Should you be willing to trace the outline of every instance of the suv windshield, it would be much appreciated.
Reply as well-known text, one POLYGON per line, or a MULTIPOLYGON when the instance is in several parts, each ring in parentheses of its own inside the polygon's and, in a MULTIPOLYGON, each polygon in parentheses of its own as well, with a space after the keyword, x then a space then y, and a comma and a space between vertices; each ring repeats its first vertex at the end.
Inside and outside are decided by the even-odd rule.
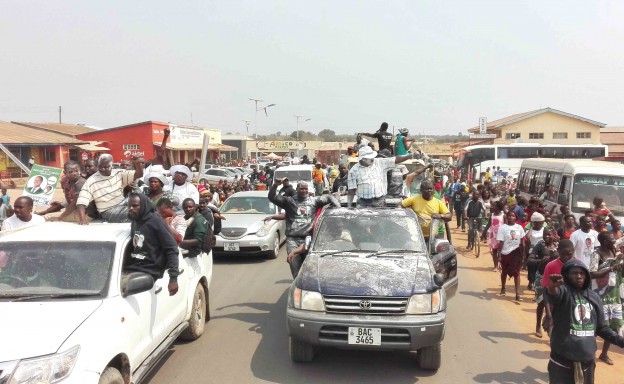
POLYGON ((572 194, 572 203, 571 210, 576 213, 584 213, 587 209, 594 209, 593 202, 594 197, 602 197, 607 207, 614 215, 624 215, 624 177, 619 176, 597 175, 575 175, 574 184, 572 194))
POLYGON ((291 181, 308 181, 312 180, 312 175, 311 171, 307 170, 291 170, 285 171, 275 170, 275 178, 278 179, 288 178, 291 181))
POLYGON ((4 296, 78 294, 104 294, 108 284, 115 247, 115 242, 3 242, 0 246, 0 299, 4 296))
POLYGON ((234 214, 240 213, 241 214, 275 214, 275 205, 269 201, 267 197, 233 196, 226 200, 220 211, 223 213, 234 214))
POLYGON ((389 214, 385 217, 375 216, 364 216, 348 217, 328 216, 323 219, 318 229, 318 234, 314 242, 312 251, 320 251, 352 250, 353 249, 375 251, 407 250, 422 253, 426 250, 416 219, 412 217, 389 214))

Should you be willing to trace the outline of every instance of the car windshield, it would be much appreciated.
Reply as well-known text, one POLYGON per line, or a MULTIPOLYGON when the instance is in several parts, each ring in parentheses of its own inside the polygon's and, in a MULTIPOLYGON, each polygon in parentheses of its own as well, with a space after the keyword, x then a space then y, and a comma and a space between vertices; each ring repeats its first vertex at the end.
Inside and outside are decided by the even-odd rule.
POLYGON ((594 197, 601 197, 604 201, 607 208, 614 214, 619 216, 624 214, 624 177, 619 176, 599 175, 575 175, 574 184, 572 194, 572 205, 571 210, 576 213, 584 213, 587 209, 594 209, 593 202, 594 197))
POLYGON ((375 251, 407 250, 420 253, 424 253, 426 249, 416 219, 412 217, 389 214, 385 217, 377 216, 364 216, 346 217, 328 216, 323 219, 318 229, 318 233, 313 245, 313 251, 332 251, 357 249, 375 251))
POLYGON ((7 242, 0 243, 0 298, 6 296, 51 295, 96 294, 104 295, 108 284, 115 248, 115 242, 103 242, 91 241, 89 242, 7 242))
POLYGON ((300 181, 298 180, 308 181, 312 179, 312 175, 311 170, 289 170, 285 171, 275 170, 275 179, 282 179, 287 178, 292 181, 300 181))
POLYGON ((221 213, 236 214, 275 214, 275 205, 269 201, 267 197, 259 196, 236 196, 234 195, 226 200, 224 204, 221 208, 221 213))

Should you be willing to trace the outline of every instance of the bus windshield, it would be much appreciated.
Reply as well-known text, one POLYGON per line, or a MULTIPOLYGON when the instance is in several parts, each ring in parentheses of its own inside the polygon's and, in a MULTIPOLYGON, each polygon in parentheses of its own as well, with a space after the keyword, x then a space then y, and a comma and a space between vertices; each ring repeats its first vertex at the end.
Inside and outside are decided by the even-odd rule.
POLYGON ((607 208, 615 215, 619 216, 624 215, 624 177, 605 175, 577 174, 574 179, 574 183, 572 195, 572 205, 571 210, 576 213, 583 213, 589 209, 593 209, 593 198, 598 197, 603 198, 607 208))

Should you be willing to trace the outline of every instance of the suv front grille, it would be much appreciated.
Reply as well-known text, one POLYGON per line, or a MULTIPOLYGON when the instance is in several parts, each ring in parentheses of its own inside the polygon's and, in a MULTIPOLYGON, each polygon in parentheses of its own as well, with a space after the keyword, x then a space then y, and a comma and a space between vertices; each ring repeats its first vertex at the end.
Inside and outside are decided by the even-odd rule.
POLYGON ((327 313, 342 313, 355 314, 378 315, 401 315, 405 313, 409 298, 402 297, 379 297, 357 296, 342 296, 324 295, 324 301, 327 313))

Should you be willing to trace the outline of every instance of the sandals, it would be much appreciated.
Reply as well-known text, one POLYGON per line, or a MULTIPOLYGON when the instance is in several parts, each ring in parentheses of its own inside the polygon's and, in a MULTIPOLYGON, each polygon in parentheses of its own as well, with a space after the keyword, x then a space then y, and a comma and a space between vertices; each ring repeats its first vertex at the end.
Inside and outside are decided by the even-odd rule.
POLYGON ((518 295, 516 295, 515 300, 516 301, 521 302, 524 300, 518 295))
POLYGON ((614 362, 606 355, 600 355, 598 359, 609 365, 614 365, 614 362))
POLYGON ((505 296, 506 293, 504 288, 502 289, 501 290, 499 294, 501 296, 505 296))

